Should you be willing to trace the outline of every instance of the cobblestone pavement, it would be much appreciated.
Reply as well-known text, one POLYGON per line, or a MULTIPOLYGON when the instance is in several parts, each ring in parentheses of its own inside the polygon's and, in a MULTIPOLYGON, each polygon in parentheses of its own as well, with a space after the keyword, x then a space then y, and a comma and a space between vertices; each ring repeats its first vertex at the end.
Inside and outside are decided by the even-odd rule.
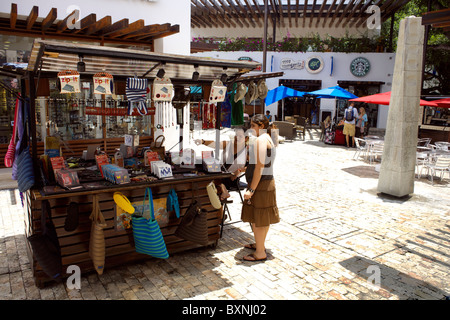
POLYGON ((270 299, 278 300, 293 299, 394 300, 415 299, 438 300, 450 295, 450 185, 446 181, 433 184, 425 178, 416 181, 414 194, 403 200, 377 194, 377 173, 374 166, 360 160, 353 160, 355 149, 325 145, 309 135, 305 141, 286 142, 279 146, 275 168, 278 202, 282 221, 270 228, 267 241, 268 260, 263 263, 243 262, 242 257, 251 252, 242 245, 253 241, 249 224, 240 221, 240 200, 237 192, 232 192, 231 221, 227 219, 222 238, 216 248, 203 248, 176 254, 165 260, 152 259, 142 263, 106 269, 102 276, 92 273, 82 277, 80 290, 70 290, 62 283, 39 289, 35 287, 25 249, 23 214, 18 191, 0 190, 0 214, 0 299, 40 299, 44 300, 77 299, 87 300, 124 299, 136 300, 157 299, 199 299, 203 300, 226 299, 270 299))

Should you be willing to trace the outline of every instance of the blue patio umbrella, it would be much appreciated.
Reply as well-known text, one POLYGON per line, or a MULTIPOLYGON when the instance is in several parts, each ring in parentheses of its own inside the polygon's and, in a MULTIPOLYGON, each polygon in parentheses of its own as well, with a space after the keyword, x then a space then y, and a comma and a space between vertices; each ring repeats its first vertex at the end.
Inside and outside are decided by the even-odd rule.
POLYGON ((314 96, 316 96, 316 98, 335 99, 352 99, 359 98, 352 93, 338 86, 334 86, 336 87, 331 87, 310 92, 307 93, 314 96))
POLYGON ((357 98, 357 96, 339 86, 335 86, 315 91, 307 93, 308 95, 312 95, 316 96, 316 98, 345 99, 352 99, 357 98))
MULTIPOLYGON (((335 86, 331 87, 315 91, 307 93, 308 95, 312 95, 318 98, 335 99, 335 104, 336 104, 337 99, 347 100, 350 99, 355 99, 357 96, 339 86, 335 86)), ((335 105, 335 115, 338 114, 336 110, 337 106, 335 105)))
POLYGON ((284 121, 284 98, 289 97, 300 97, 304 96, 307 92, 301 92, 285 86, 281 85, 281 86, 269 91, 265 99, 265 105, 269 105, 276 102, 280 100, 282 100, 282 118, 284 121))
POLYGON ((300 97, 304 96, 307 92, 301 92, 285 86, 281 85, 281 86, 269 91, 265 99, 265 104, 268 105, 272 104, 287 97, 300 97))

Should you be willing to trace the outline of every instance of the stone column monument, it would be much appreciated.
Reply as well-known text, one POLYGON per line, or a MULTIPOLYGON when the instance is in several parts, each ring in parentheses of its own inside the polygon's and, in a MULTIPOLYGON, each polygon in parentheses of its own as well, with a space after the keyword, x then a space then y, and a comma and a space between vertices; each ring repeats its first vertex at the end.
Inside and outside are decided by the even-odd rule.
POLYGON ((423 18, 407 17, 400 22, 396 56, 386 132, 379 179, 377 191, 397 197, 404 197, 414 192, 414 187, 416 152, 418 133, 419 104, 421 89, 424 28, 421 23, 423 18))

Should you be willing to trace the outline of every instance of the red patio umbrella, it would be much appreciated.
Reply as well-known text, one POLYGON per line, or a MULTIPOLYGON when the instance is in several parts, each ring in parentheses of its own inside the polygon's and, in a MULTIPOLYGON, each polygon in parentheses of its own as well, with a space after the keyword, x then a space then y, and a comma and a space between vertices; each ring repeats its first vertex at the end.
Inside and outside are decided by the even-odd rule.
POLYGON ((438 105, 438 107, 443 108, 450 108, 450 98, 447 98, 443 99, 435 100, 431 101, 438 105))
MULTIPOLYGON (((381 93, 363 97, 348 100, 348 101, 353 102, 362 102, 374 104, 388 105, 390 104, 391 92, 384 92, 386 93, 381 93)), ((427 101, 423 100, 420 100, 420 105, 423 106, 432 106, 437 107, 438 105, 434 102, 427 101)))

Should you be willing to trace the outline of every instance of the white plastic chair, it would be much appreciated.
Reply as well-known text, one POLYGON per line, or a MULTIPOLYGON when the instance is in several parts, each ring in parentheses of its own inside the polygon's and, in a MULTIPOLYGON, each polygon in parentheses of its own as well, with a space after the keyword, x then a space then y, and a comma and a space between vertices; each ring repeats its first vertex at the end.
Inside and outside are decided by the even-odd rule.
POLYGON ((448 156, 438 156, 435 162, 431 162, 426 164, 427 170, 427 175, 430 175, 430 170, 431 172, 431 178, 432 184, 434 184, 433 179, 433 177, 436 172, 436 171, 440 171, 440 179, 442 182, 443 174, 448 171, 450 178, 450 157, 448 156))
POLYGON ((377 142, 372 142, 369 148, 369 161, 371 165, 375 159, 382 156, 383 152, 384 144, 382 141, 375 141, 377 142))
POLYGON ((427 147, 430 143, 431 142, 431 138, 420 138, 422 139, 418 139, 417 146, 427 147))
POLYGON ((368 150, 368 146, 367 142, 363 139, 359 138, 355 138, 355 142, 356 148, 355 155, 354 153, 353 159, 358 159, 361 154, 364 159, 366 158, 368 150))
POLYGON ((429 153, 423 151, 426 151, 424 150, 418 149, 416 153, 416 166, 418 178, 419 179, 421 178, 421 174, 423 169, 429 162, 429 153))
POLYGON ((435 142, 436 149, 440 150, 449 151, 449 143, 447 142, 441 141, 439 142, 435 142))

